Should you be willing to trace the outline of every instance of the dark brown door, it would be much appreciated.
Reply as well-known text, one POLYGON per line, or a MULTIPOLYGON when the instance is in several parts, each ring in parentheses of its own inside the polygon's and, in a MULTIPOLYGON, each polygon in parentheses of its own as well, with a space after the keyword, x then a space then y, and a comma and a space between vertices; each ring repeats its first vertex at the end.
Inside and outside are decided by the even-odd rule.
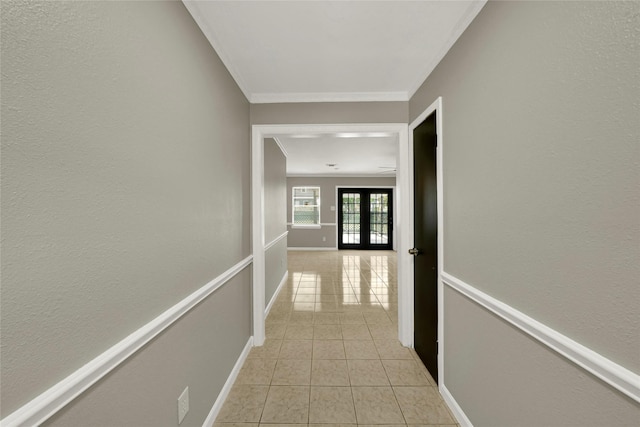
POLYGON ((419 252, 414 257, 414 340, 415 350, 435 380, 438 381, 437 357, 438 351, 437 332, 438 328, 437 279, 438 270, 437 235, 438 224, 437 209, 437 194, 436 153, 437 142, 436 127, 436 111, 429 116, 413 132, 414 144, 414 243, 419 252))
POLYGON ((357 249, 361 250, 380 249, 389 250, 393 249, 392 234, 393 216, 392 189, 347 188, 338 188, 339 207, 338 218, 338 249, 357 249))

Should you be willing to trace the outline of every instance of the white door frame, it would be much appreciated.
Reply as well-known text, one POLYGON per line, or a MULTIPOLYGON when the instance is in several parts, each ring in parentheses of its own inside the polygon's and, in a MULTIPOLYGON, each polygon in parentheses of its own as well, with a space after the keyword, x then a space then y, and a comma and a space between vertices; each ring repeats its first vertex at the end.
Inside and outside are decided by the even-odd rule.
POLYGON ((407 252, 413 241, 413 227, 409 219, 412 196, 410 192, 409 151, 409 139, 408 125, 404 123, 395 123, 385 124, 374 123, 370 124, 328 124, 306 125, 252 125, 252 152, 252 178, 251 182, 252 204, 251 210, 252 216, 253 290, 253 341, 255 346, 261 346, 265 341, 265 272, 264 187, 264 138, 278 135, 349 132, 388 132, 397 136, 397 147, 398 161, 396 179, 399 217, 396 218, 395 224, 398 234, 398 248, 399 338, 403 345, 408 346, 412 344, 413 336, 413 325, 407 325, 403 314, 410 312, 412 321, 413 315, 412 296, 405 295, 408 289, 413 289, 408 267, 413 265, 407 252), (406 304, 410 301, 411 305, 406 304))
MULTIPOLYGON (((437 203, 437 218, 438 222, 437 235, 437 248, 438 252, 437 263, 438 321, 438 374, 440 387, 444 384, 444 306, 442 273, 444 264, 444 243, 443 184, 443 120, 442 97, 438 97, 435 101, 416 118, 409 126, 408 151, 408 168, 410 175, 409 184, 410 206, 405 216, 411 230, 410 243, 412 248, 414 243, 413 233, 414 227, 414 205, 413 194, 414 190, 413 173, 413 131, 431 114, 436 111, 437 151, 436 155, 437 203)), ((413 338, 414 334, 414 258, 410 257, 406 266, 404 266, 410 279, 400 284, 406 286, 405 291, 408 300, 403 305, 410 308, 400 313, 401 318, 400 323, 404 323, 409 329, 405 338, 411 340, 408 344, 401 340, 404 345, 414 346, 413 338)))

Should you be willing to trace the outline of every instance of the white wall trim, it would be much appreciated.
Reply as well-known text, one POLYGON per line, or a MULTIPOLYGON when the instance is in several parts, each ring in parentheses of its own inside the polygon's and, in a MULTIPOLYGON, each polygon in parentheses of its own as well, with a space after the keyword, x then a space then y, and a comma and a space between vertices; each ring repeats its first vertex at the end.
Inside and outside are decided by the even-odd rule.
POLYGON ((286 238, 289 232, 290 231, 285 231, 285 232, 278 236, 266 245, 264 249, 265 251, 268 250, 275 245, 280 241, 285 238, 286 238))
POLYGON ((409 100, 409 92, 339 92, 281 93, 251 93, 250 102, 254 104, 269 103, 293 103, 316 102, 387 102, 400 101, 405 102, 409 100))
POLYGON ((0 427, 30 426, 38 425, 45 421, 126 360, 132 355, 188 312, 252 263, 252 256, 249 256, 227 270, 167 310, 163 313, 128 336, 95 358, 67 377, 0 421, 0 427))
POLYGON ((337 251, 337 247, 288 247, 287 250, 290 251, 337 251))
POLYGON ((208 415, 203 424, 203 427, 213 427, 216 419, 230 391, 236 380, 238 375, 248 356, 253 346, 253 337, 250 337, 233 368, 228 378, 215 401, 208 415))
POLYGON ((471 422, 466 415, 458 403, 443 383, 439 387, 440 394, 442 395, 443 399, 450 409, 457 421, 461 427, 473 427, 471 422))
POLYGON ((264 135, 256 130, 256 126, 252 126, 251 155, 251 189, 252 247, 253 258, 252 283, 252 312, 254 345, 259 346, 263 345, 265 337, 265 320, 264 316, 265 300, 265 277, 266 271, 265 242, 265 218, 264 195, 264 135))
POLYGON ((492 297, 469 284, 445 272, 443 272, 443 280, 445 284, 493 313, 566 358, 640 404, 640 376, 566 336, 497 299, 492 297))
POLYGON ((285 271, 285 272, 277 288, 267 306, 265 310, 265 318, 267 317, 280 292, 284 286, 287 282, 288 278, 288 271, 285 271))

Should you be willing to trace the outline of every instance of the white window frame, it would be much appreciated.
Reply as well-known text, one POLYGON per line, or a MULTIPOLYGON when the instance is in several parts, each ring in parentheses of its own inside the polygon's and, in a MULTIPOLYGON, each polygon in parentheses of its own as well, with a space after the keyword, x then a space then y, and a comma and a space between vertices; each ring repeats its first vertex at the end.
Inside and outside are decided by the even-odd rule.
POLYGON ((305 229, 317 229, 321 228, 321 190, 320 186, 296 186, 292 187, 291 194, 291 222, 292 228, 305 229), (295 202, 296 198, 295 195, 297 189, 308 189, 317 190, 317 201, 318 219, 316 224, 295 224, 295 202))

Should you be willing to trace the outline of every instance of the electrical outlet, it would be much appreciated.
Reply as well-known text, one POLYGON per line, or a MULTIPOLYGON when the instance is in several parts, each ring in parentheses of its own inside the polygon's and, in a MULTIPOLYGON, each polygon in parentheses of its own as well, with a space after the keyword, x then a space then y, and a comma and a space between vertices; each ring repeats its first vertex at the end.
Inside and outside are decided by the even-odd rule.
POLYGON ((189 410, 189 387, 186 387, 178 399, 178 424, 182 424, 181 423, 189 410))
POLYGON ((326 242, 326 236, 323 236, 322 239, 323 242, 326 242))

